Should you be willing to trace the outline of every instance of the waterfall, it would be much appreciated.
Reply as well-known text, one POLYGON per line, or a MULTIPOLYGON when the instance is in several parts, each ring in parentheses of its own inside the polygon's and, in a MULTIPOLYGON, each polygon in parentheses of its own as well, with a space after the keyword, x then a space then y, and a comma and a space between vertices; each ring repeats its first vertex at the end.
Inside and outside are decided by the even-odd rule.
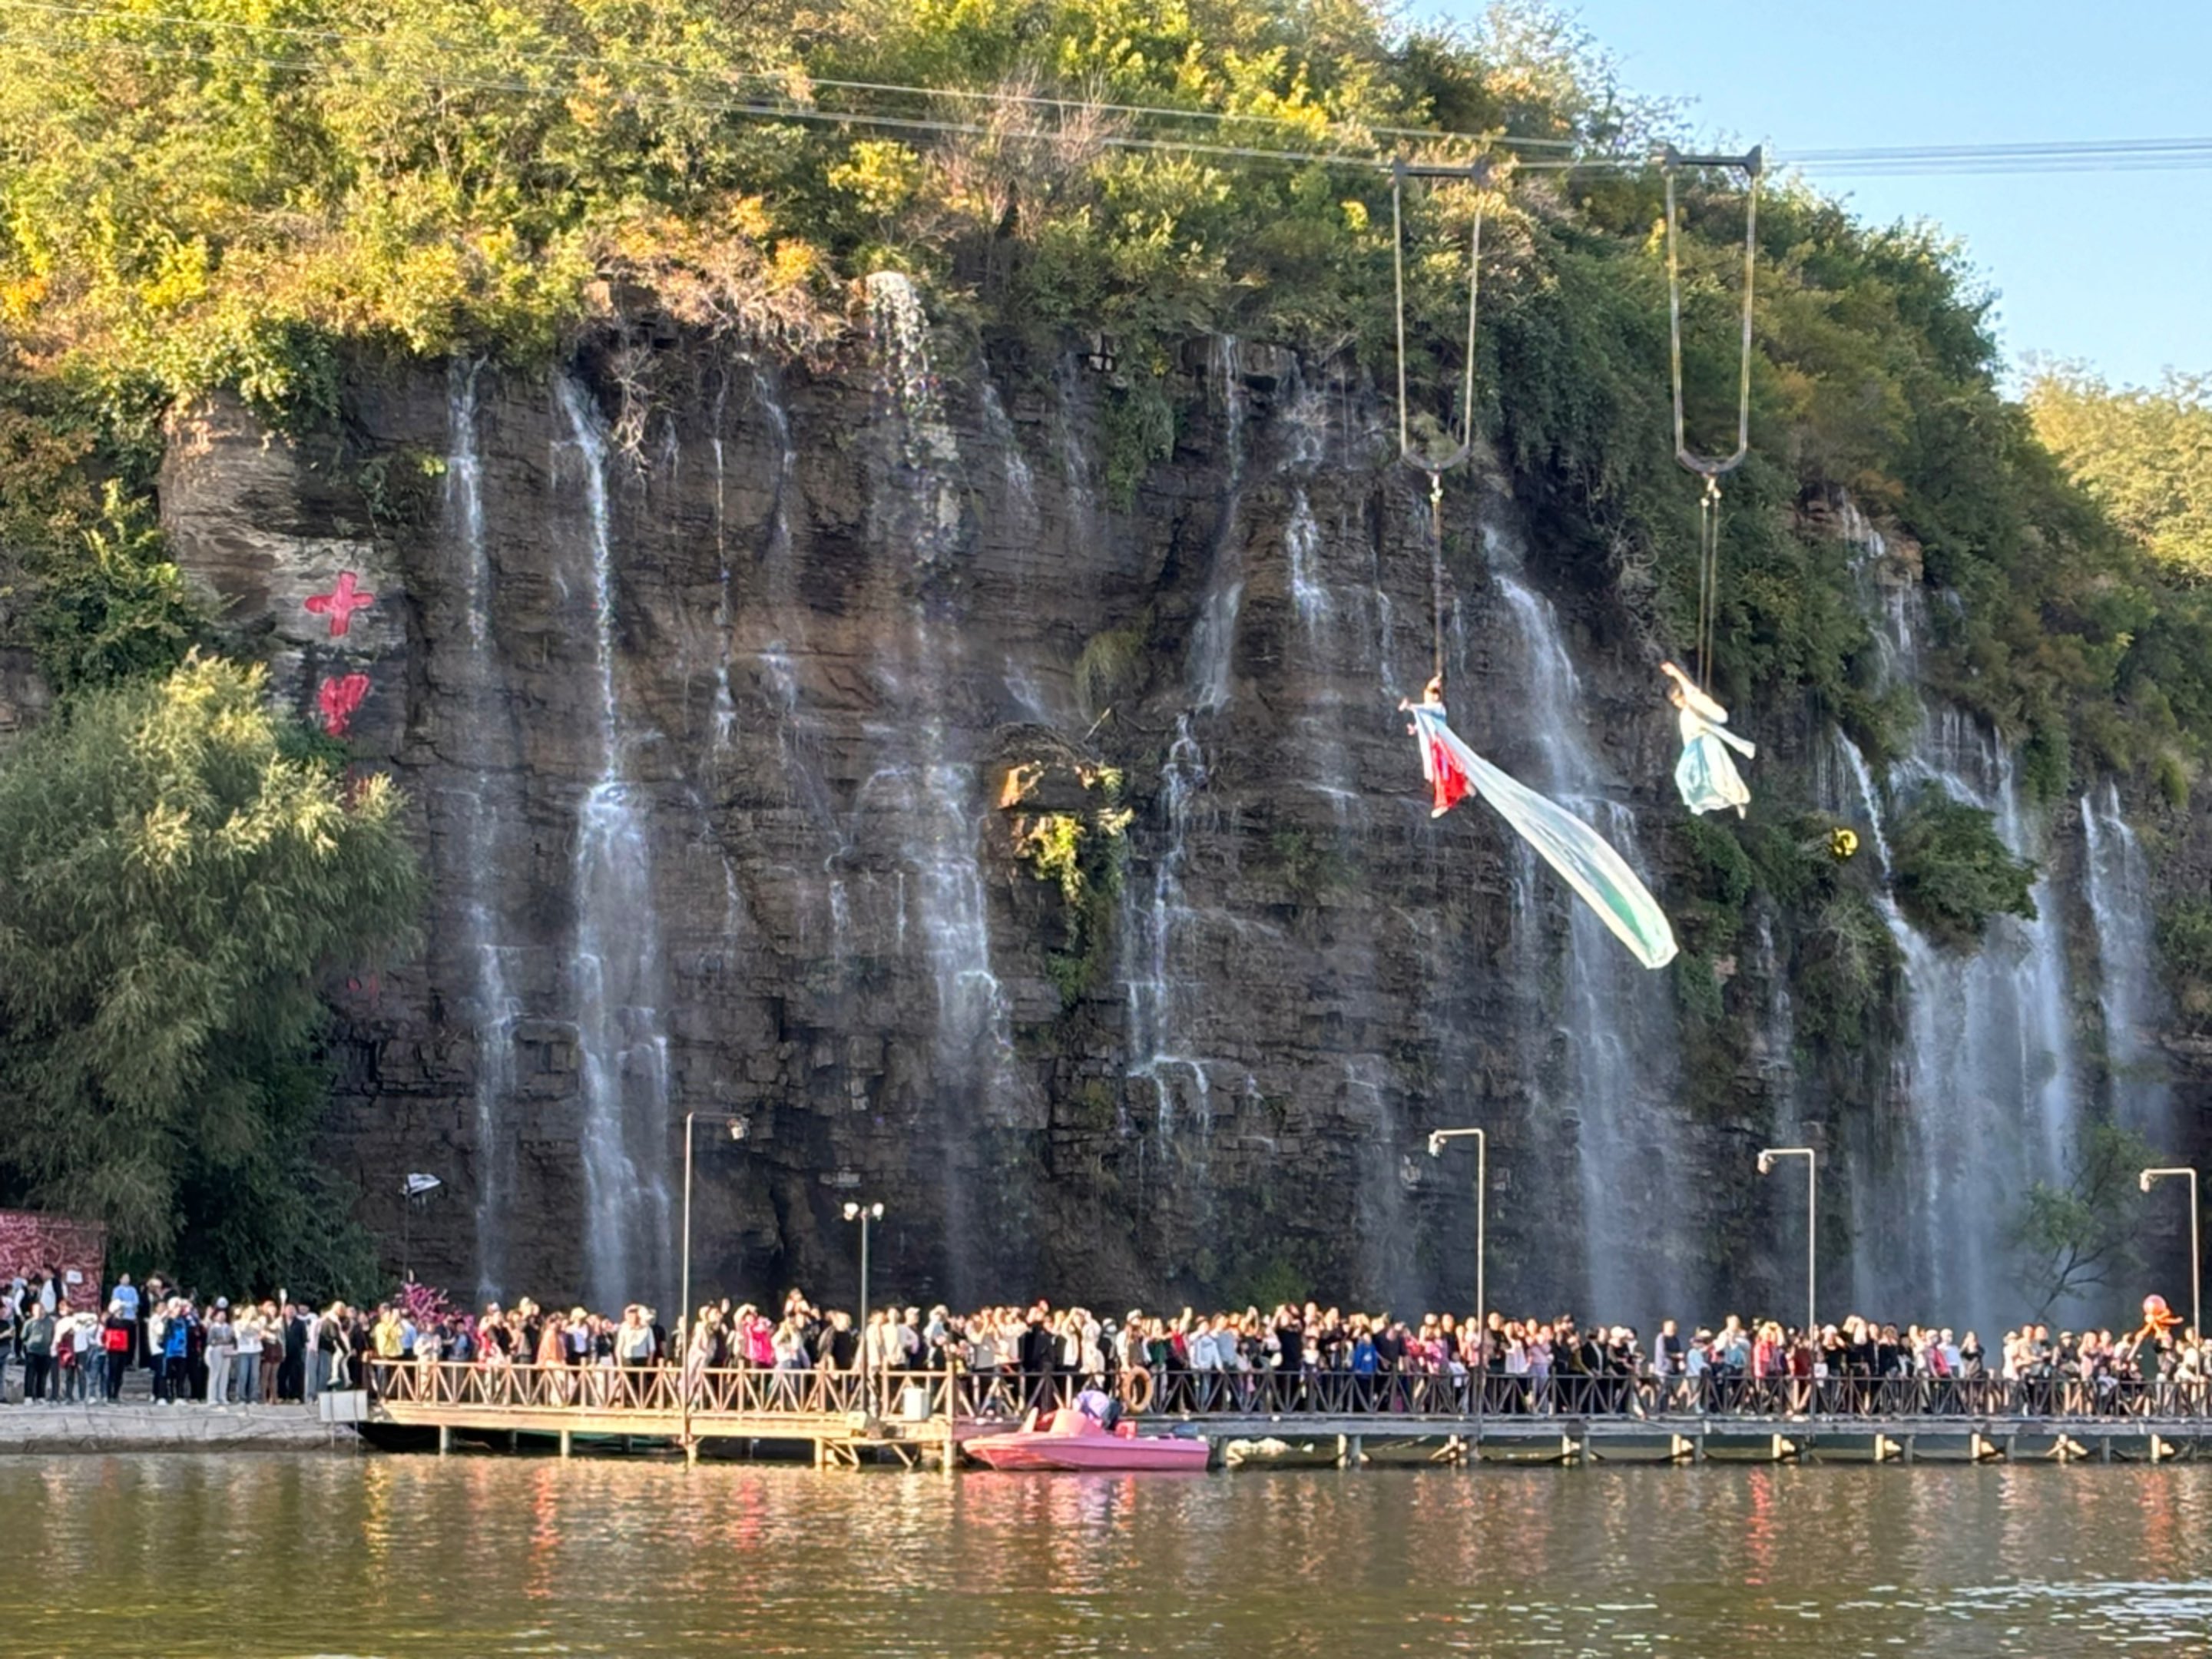
POLYGON ((1326 459, 1329 413, 1325 397, 1294 369, 1294 380, 1281 417, 1286 437, 1285 465, 1300 481, 1294 484, 1284 535, 1289 589, 1293 609, 1310 644, 1317 643, 1328 623, 1332 608, 1326 575, 1322 568, 1322 537, 1306 483, 1326 459))
POLYGON ((1033 472, 1021 448, 1018 435, 995 386, 987 378, 981 385, 980 398, 987 433, 1001 461, 1011 532, 1018 547, 1025 550, 1034 544, 1037 526, 1037 509, 1033 472))
MULTIPOLYGON (((1663 979, 1635 964, 1589 906, 1565 895, 1529 848, 1516 841, 1515 946, 1525 985, 1561 984, 1557 1003, 1541 1011, 1525 1056, 1540 1133, 1555 1119, 1572 1122, 1583 1218, 1583 1288, 1590 1317, 1649 1322, 1696 1287, 1683 1281, 1683 1263, 1696 1254, 1680 1243, 1686 1196, 1674 1154, 1690 1138, 1673 1099, 1676 1080, 1671 1004, 1663 979), (1556 918, 1564 904, 1567 918, 1563 946, 1556 918)), ((1589 744, 1583 691, 1553 605, 1524 581, 1518 542, 1493 524, 1483 534, 1493 583, 1521 645, 1521 690, 1507 716, 1534 752, 1530 782, 1591 823, 1634 866, 1640 860, 1633 811, 1611 797, 1607 778, 1589 744)))
POLYGON ((1878 784, 1861 748, 1839 727, 1831 727, 1826 744, 1815 753, 1815 792, 1825 808, 1843 815, 1856 809, 1865 819, 1879 869, 1886 884, 1893 861, 1887 830, 1887 815, 1878 784), (1838 767, 1849 786, 1847 790, 1834 775, 1838 767))
POLYGON ((2079 802, 2085 842, 2085 886, 2097 944, 2099 988, 2112 1115, 2117 1121, 2161 1146, 2172 1133, 2172 1102, 2163 1056, 2154 1033, 2165 1009, 2154 965, 2155 907, 2150 869, 2140 843, 2122 811, 2117 785, 2108 780, 2102 790, 2085 793, 2079 802))
POLYGON ((726 474, 723 427, 728 388, 726 370, 718 381, 712 412, 710 447, 714 482, 714 521, 718 583, 714 623, 716 649, 713 749, 718 758, 726 748, 736 726, 736 712, 730 676, 734 616, 732 598, 732 574, 728 546, 726 505, 726 474))
POLYGON ((1169 1079, 1178 1072, 1189 1079, 1203 1113, 1209 1087, 1204 1062, 1172 1051, 1182 1034, 1173 949, 1178 937, 1194 918, 1184 900, 1182 880, 1194 804, 1206 785, 1206 762, 1187 713, 1179 717, 1160 778, 1159 799, 1165 837, 1154 865, 1146 911, 1140 919, 1133 914, 1136 884, 1125 884, 1123 906, 1124 976, 1128 1010, 1131 1075, 1152 1081, 1155 1093, 1155 1131, 1164 1142, 1174 1127, 1175 1104, 1169 1079))
MULTIPOLYGON (((902 713, 881 737, 894 753, 878 777, 895 787, 899 872, 898 939, 913 908, 936 997, 933 1085, 957 1133, 1011 1121, 1017 1106, 1010 1009, 994 969, 981 842, 983 812, 975 764, 954 750, 950 701, 962 684, 960 629, 939 619, 948 605, 935 585, 965 547, 961 454, 930 357, 928 318, 909 278, 882 271, 867 279, 871 325, 882 383, 901 441, 900 517, 877 532, 893 555, 889 576, 909 608, 902 653, 877 667, 884 706, 902 713)), ((1004 1228, 1006 1218, 970 1200, 973 1164, 952 1151, 945 1189, 948 1252, 957 1265, 984 1246, 968 1236, 970 1227, 1004 1228)))
MULTIPOLYGON (((1909 1015, 1896 1075, 1902 1133, 1888 1152, 1854 1171, 1860 1294, 1902 1317, 1937 1317, 1973 1324, 1985 1338, 2023 1313, 2007 1237, 2019 1204, 2032 1182, 2063 1182, 2086 1117, 2072 1034, 2072 1004, 2062 903, 2048 867, 2048 827, 2025 810, 2010 750, 1960 708, 1924 706, 1905 757, 1893 770, 1886 797, 1854 744, 1837 732, 1832 744, 1872 830, 1886 884, 1892 864, 1886 803, 1931 786, 1992 814, 1993 829, 2010 852, 2045 865, 2032 892, 2037 919, 1993 918, 1979 950, 1966 954, 1941 949, 1911 924, 1885 886, 1879 907, 1903 955, 1909 1015)), ((1879 532, 1846 505, 1842 530, 1857 549, 1862 600, 1872 611, 1885 684, 1915 683, 1920 668, 1925 594, 1900 572, 1879 532)))
POLYGON ((580 804, 572 884, 574 934, 572 985, 582 1077, 583 1244, 591 1297, 611 1309, 656 1292, 672 1231, 668 1180, 670 1057, 660 1012, 662 963, 643 800, 626 773, 624 735, 617 686, 616 586, 607 482, 609 459, 605 426, 586 390, 563 375, 557 393, 581 470, 588 520, 599 770, 580 804))
MULTIPOLYGON (((2005 1237, 2015 1207, 2033 1181, 2062 1182, 2081 1127, 2063 932, 2058 901, 2047 872, 2033 886, 2038 919, 1993 918, 1980 949, 1968 955, 1941 950, 1909 926, 1900 932, 1911 1009, 1904 1078, 1911 1166, 1918 1171, 1923 1261, 1919 1270, 1875 1278, 1893 1299, 1914 1298, 1911 1312, 1969 1321, 1983 1330, 2020 1311, 2005 1237)), ((2022 808, 2011 755, 1954 711, 1945 711, 1915 753, 1912 769, 1955 798, 1991 811, 1997 835, 2016 856, 2038 856, 2044 850, 2022 808)))
POLYGON ((1178 963, 1181 948, 1200 919, 1185 902, 1182 886, 1195 804, 1206 782, 1209 764, 1194 728, 1199 716, 1218 714, 1228 706, 1236 632, 1244 583, 1239 520, 1245 469, 1245 430, 1249 408, 1237 341, 1216 336, 1209 353, 1210 386, 1222 413, 1226 483, 1206 590, 1193 630, 1187 669, 1188 707, 1179 715, 1156 792, 1164 836, 1153 861, 1148 900, 1139 900, 1134 883, 1125 884, 1121 908, 1122 968, 1129 1021, 1129 1076, 1151 1081, 1155 1093, 1154 1129, 1164 1143, 1175 1127, 1174 1077, 1188 1079, 1194 1110, 1203 1121, 1211 1121, 1210 1084, 1206 1060, 1188 1052, 1194 1039, 1181 991, 1191 975, 1178 963))
POLYGON ((1310 641, 1325 626, 1330 611, 1328 590, 1318 568, 1322 546, 1321 532, 1304 488, 1295 489, 1285 538, 1291 595, 1296 614, 1310 641))
MULTIPOLYGON (((505 1206, 513 1183, 513 1139, 504 1117, 516 1085, 512 1026, 520 1010, 508 980, 498 894, 504 863, 501 832, 503 770, 475 755, 469 786, 450 792, 461 818, 461 943, 471 981, 469 1015, 474 1042, 473 1126, 477 1173, 475 1227, 480 1299, 500 1297, 504 1285, 505 1206)), ((461 701, 466 727, 460 742, 483 741, 505 728, 506 720, 492 632, 493 579, 488 550, 477 434, 477 386, 481 363, 456 361, 449 367, 444 523, 458 552, 467 615, 461 701)))
POLYGON ((1243 556, 1238 523, 1244 468, 1244 428, 1249 409, 1237 340, 1217 336, 1211 346, 1210 373, 1223 408, 1225 433, 1227 485, 1207 587, 1192 635, 1190 672, 1194 706, 1200 713, 1218 714, 1229 705, 1237 621, 1244 588, 1243 556))

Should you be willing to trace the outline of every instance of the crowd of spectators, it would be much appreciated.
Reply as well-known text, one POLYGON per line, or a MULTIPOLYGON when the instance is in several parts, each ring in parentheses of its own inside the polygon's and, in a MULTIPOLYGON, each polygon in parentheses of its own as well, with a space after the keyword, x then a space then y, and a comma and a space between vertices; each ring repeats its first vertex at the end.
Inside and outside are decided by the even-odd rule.
POLYGON ((2041 1411, 2100 1411, 2148 1382, 2174 1382, 2199 1397, 2212 1377, 2212 1351, 2190 1329, 2120 1334, 2022 1324, 1987 1349, 1973 1331, 1848 1319, 1814 1329, 1736 1317, 1686 1332, 1670 1318, 1646 1337, 1629 1325, 1584 1324, 1571 1316, 1470 1319, 1441 1312, 1409 1320, 1310 1304, 1103 1317, 1081 1306, 1000 1305, 967 1313, 892 1304, 856 1318, 792 1291, 777 1310, 717 1300, 674 1333, 644 1304, 612 1316, 521 1300, 466 1313, 416 1286, 374 1308, 180 1294, 157 1276, 138 1286, 123 1274, 104 1297, 78 1303, 56 1273, 20 1273, 0 1288, 0 1401, 16 1366, 25 1404, 117 1401, 133 1368, 147 1369, 154 1402, 247 1405, 313 1401, 325 1389, 374 1386, 379 1366, 447 1364, 608 1374, 596 1398, 612 1401, 654 1372, 769 1371, 874 1374, 890 1385, 916 1374, 958 1374, 971 1407, 1017 1408, 1090 1386, 1114 1391, 1136 1409, 1572 1410, 1650 1415, 1714 1409, 1753 1413, 1957 1409, 2002 1383, 2041 1411))
POLYGON ((355 1310, 337 1302, 320 1310, 281 1294, 257 1300, 179 1294, 157 1274, 140 1285, 121 1273, 104 1297, 86 1294, 49 1270, 17 1273, 0 1287, 0 1402, 11 1402, 10 1367, 20 1370, 20 1402, 26 1405, 117 1405, 131 1371, 143 1369, 154 1404, 255 1405, 306 1402, 359 1375, 372 1326, 355 1310))

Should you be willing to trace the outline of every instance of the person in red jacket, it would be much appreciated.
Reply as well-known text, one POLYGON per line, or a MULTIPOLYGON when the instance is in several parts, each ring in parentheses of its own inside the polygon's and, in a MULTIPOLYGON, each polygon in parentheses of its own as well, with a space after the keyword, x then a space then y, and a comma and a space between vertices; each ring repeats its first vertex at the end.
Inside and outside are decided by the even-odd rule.
POLYGON ((124 1376, 130 1362, 136 1336, 136 1314, 120 1300, 110 1304, 100 1332, 105 1363, 104 1398, 109 1405, 118 1402, 124 1376))

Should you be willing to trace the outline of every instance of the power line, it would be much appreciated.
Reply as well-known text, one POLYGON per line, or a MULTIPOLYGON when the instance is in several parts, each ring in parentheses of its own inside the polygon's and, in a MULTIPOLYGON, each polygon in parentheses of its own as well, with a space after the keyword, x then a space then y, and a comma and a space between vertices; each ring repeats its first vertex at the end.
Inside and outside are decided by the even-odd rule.
POLYGON ((1838 162, 1869 160, 2036 159, 2043 157, 2093 153, 2123 156, 2201 150, 2212 146, 2212 137, 2166 138, 2052 141, 2049 142, 1901 146, 1807 150, 1796 153, 1796 160, 1806 162, 1838 162))
POLYGON ((1788 157, 1791 164, 1823 176, 1915 176, 2181 170, 2212 167, 2212 137, 1881 147, 1802 151, 1788 157))

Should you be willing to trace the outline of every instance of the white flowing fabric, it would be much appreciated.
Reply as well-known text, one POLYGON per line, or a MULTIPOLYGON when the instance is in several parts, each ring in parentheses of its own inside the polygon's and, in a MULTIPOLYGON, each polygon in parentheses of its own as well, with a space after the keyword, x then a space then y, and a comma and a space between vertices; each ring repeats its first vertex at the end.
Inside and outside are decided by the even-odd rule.
POLYGON ((1573 889, 1647 969, 1662 968, 1677 955, 1678 947, 1666 915, 1634 871, 1601 836, 1568 810, 1522 785, 1474 751, 1447 725, 1443 708, 1424 703, 1409 707, 1423 750, 1424 766, 1433 780, 1439 763, 1455 764, 1467 780, 1573 889))

